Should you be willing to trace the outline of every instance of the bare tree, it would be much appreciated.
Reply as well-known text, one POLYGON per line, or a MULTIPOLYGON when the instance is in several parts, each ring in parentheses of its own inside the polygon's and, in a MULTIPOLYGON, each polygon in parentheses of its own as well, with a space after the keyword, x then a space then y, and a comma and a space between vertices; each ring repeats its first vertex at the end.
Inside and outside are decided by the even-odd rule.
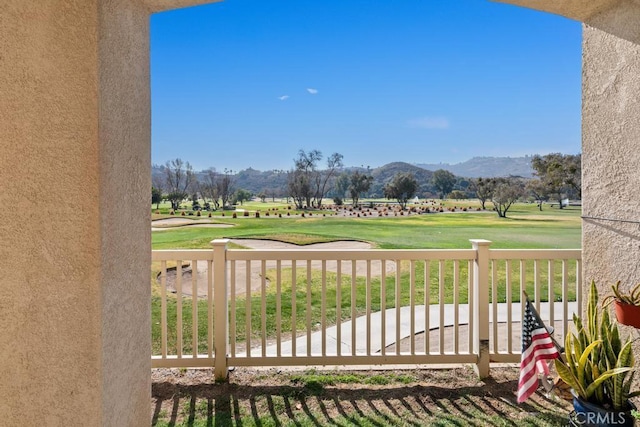
POLYGON ((495 210, 501 218, 506 218, 507 212, 514 202, 523 196, 524 192, 523 184, 521 179, 511 177, 509 178, 493 178, 494 187, 491 200, 495 210))
POLYGON ((322 160, 323 154, 318 150, 312 150, 308 152, 299 149, 298 157, 294 159, 294 170, 290 171, 288 175, 287 185, 289 193, 298 207, 298 208, 307 207, 320 207, 325 196, 332 184, 332 180, 343 165, 342 161, 343 157, 340 153, 333 153, 327 160, 327 170, 318 170, 318 163, 322 160))
POLYGON ((288 194, 292 197, 297 208, 301 209, 304 207, 311 188, 308 175, 302 170, 296 169, 289 172, 287 182, 288 194))
POLYGON ((296 180, 300 185, 293 187, 299 191, 304 191, 304 194, 291 194, 294 199, 302 197, 304 198, 307 207, 311 207, 312 203, 312 199, 316 196, 317 192, 312 189, 313 183, 317 186, 319 182, 317 167, 318 162, 322 159, 322 153, 318 150, 313 150, 306 152, 303 150, 299 150, 297 159, 294 159, 296 174, 296 180))
POLYGON ((490 199, 493 191, 493 184, 492 179, 480 178, 470 180, 470 187, 475 193, 481 204, 481 208, 485 211, 485 207, 486 201, 490 199))
POLYGON ((322 201, 325 196, 328 189, 327 187, 331 180, 337 173, 339 169, 343 167, 343 155, 336 152, 331 155, 327 160, 327 169, 321 172, 316 171, 315 175, 316 187, 315 195, 313 203, 315 207, 320 208, 322 204, 322 201))
POLYGON ((218 194, 220 198, 222 209, 227 205, 233 194, 232 181, 231 175, 233 171, 225 169, 223 175, 217 179, 216 184, 218 194))
POLYGON ((204 176, 203 181, 200 185, 200 190, 202 195, 206 202, 207 197, 213 204, 215 210, 219 209, 220 205, 220 196, 218 190, 218 181, 220 177, 218 173, 212 168, 207 170, 204 176))
POLYGON ((179 158, 166 162, 164 170, 167 194, 167 198, 171 203, 173 211, 174 210, 178 209, 182 201, 189 195, 189 191, 192 187, 196 179, 194 172, 189 162, 184 162, 179 158))

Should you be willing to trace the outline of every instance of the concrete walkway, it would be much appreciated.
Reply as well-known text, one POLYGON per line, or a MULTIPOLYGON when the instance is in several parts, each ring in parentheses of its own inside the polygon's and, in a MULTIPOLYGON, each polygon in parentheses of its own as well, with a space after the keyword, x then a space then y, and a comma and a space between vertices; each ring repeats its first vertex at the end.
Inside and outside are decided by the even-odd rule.
MULTIPOLYGON (((382 344, 382 312, 371 313, 371 354, 379 352, 383 346, 388 347, 396 342, 396 308, 386 309, 385 340, 382 344)), ((361 316, 356 319, 356 337, 355 342, 356 354, 366 354, 367 338, 367 316, 361 316)), ((352 354, 352 321, 346 321, 341 324, 341 354, 352 354)), ((410 336, 410 317, 411 307, 400 307, 400 340, 410 336)), ((337 354, 337 325, 326 329, 326 354, 337 354)), ((425 332, 425 305, 416 305, 415 310, 415 334, 425 332)), ((322 355, 322 331, 311 333, 311 356, 322 355)), ((431 305, 429 312, 429 330, 440 328, 439 305, 431 305)), ((512 303, 511 321, 517 324, 513 327, 519 332, 522 316, 520 303, 512 303)), ((444 327, 454 326, 454 304, 444 304, 444 327)), ((307 356, 307 335, 296 337, 296 356, 307 356)), ((460 304, 459 308, 458 325, 468 324, 469 314, 468 304, 460 304)), ((497 314, 498 323, 503 323, 507 321, 507 303, 499 303, 497 314)), ((562 320, 563 302, 555 302, 554 307, 554 321, 562 320)), ((549 319, 549 303, 541 303, 539 314, 544 322, 549 319)), ((292 355, 292 341, 281 342, 281 355, 292 355)), ((569 321, 572 319, 572 313, 577 311, 577 302, 568 302, 569 321)), ((271 345, 266 348, 267 356, 277 356, 277 345, 271 345)), ((261 355, 261 347, 251 349, 253 355, 261 355)), ((490 306, 489 317, 489 322, 493 323, 493 310, 490 306)))

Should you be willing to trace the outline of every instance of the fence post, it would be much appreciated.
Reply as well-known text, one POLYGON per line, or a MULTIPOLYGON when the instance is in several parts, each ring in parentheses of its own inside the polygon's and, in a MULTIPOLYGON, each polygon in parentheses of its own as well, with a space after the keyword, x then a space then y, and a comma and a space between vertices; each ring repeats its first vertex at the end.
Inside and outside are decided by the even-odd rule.
POLYGON ((473 248, 476 252, 476 259, 474 263, 473 278, 473 332, 474 353, 479 357, 474 369, 480 380, 489 376, 489 363, 490 359, 489 348, 489 249, 492 242, 487 240, 479 239, 470 239, 473 248))
POLYGON ((217 239, 210 242, 214 252, 213 259, 214 287, 214 348, 214 375, 216 380, 226 380, 228 371, 227 362, 227 354, 229 339, 228 333, 229 329, 228 320, 228 300, 227 281, 226 252, 229 239, 217 239))

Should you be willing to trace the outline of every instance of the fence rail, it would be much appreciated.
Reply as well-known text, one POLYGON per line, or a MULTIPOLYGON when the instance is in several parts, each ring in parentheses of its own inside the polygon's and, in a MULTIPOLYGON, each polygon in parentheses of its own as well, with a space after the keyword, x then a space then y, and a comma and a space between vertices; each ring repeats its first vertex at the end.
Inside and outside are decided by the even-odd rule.
POLYGON ((359 365, 473 363, 482 377, 488 375, 489 362, 518 362, 520 355, 517 323, 521 318, 523 289, 531 296, 544 321, 556 326, 557 334, 567 331, 571 315, 581 306, 581 250, 492 250, 489 241, 471 239, 472 249, 450 250, 256 250, 228 249, 226 240, 212 241, 213 250, 153 250, 152 261, 158 284, 153 299, 153 346, 152 367, 191 367, 214 366, 216 377, 224 378, 229 366, 359 365))

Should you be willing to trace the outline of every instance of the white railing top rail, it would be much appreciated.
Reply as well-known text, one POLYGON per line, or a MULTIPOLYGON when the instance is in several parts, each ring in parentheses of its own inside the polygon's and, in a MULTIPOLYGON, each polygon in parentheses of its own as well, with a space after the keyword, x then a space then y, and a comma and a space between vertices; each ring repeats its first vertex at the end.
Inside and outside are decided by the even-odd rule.
POLYGON ((213 260, 213 249, 172 249, 170 250, 152 250, 152 261, 164 261, 187 260, 213 260))
MULTIPOLYGON (((227 259, 239 261, 282 260, 400 260, 476 260, 476 251, 472 249, 395 249, 391 250, 373 249, 317 249, 311 250, 283 249, 256 250, 252 249, 227 249, 227 259)), ((581 259, 581 249, 489 249, 489 258, 493 260, 515 260, 538 259, 558 260, 565 259, 581 259)), ((172 249, 168 250, 152 250, 152 261, 166 261, 182 259, 189 260, 213 260, 213 249, 172 249)))
POLYGON ((582 255, 582 251, 579 249, 489 249, 489 258, 493 260, 520 260, 533 259, 552 260, 575 259, 581 259, 582 255))
POLYGON ((311 250, 283 249, 263 250, 241 249, 228 249, 227 254, 227 259, 236 261, 245 260, 314 260, 344 260, 348 261, 353 260, 359 261, 364 260, 458 260, 474 260, 477 252, 471 249, 431 250, 403 250, 399 249, 393 250, 369 249, 319 249, 311 250))

